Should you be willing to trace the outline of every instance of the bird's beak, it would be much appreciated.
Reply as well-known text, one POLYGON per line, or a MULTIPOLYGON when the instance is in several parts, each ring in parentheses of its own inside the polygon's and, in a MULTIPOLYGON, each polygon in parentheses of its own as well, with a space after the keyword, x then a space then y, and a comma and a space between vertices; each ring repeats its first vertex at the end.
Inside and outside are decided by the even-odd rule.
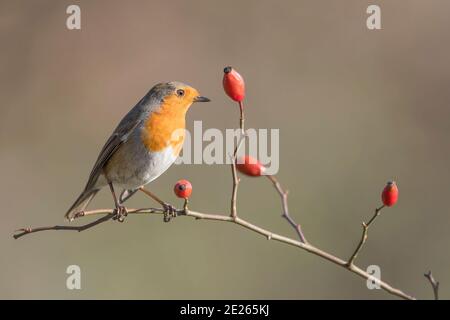
POLYGON ((208 98, 203 96, 199 96, 195 97, 193 101, 196 102, 207 102, 212 101, 208 98))

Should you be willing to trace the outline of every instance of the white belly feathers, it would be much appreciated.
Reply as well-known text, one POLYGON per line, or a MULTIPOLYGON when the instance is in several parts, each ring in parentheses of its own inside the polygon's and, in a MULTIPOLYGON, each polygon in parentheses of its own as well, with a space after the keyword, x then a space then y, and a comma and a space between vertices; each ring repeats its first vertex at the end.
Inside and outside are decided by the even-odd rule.
POLYGON ((149 152, 144 146, 139 139, 134 139, 121 146, 111 158, 105 168, 105 174, 108 180, 121 187, 127 189, 134 189, 144 185, 154 180, 167 170, 177 158, 173 149, 170 145, 163 150, 156 152, 149 152))

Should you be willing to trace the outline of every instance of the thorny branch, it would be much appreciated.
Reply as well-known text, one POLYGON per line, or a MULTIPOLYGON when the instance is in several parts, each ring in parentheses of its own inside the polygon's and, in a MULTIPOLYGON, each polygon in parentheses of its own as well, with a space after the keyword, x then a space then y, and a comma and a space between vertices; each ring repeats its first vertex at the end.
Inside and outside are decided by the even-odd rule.
MULTIPOLYGON (((362 269, 354 265, 349 268, 347 262, 308 243, 304 243, 275 233, 255 225, 239 217, 234 218, 228 215, 203 213, 187 210, 177 210, 177 215, 190 217, 198 219, 227 222, 232 223, 264 236, 266 239, 276 241, 299 248, 318 256, 346 269, 355 274, 367 280, 373 277, 362 269)), ((409 295, 385 282, 380 280, 380 287, 389 293, 404 299, 413 300, 416 299, 409 295)), ((68 226, 53 226, 55 227, 33 228, 22 229, 20 233, 13 236, 16 238, 39 231, 50 230, 75 230, 65 228, 68 226)), ((98 224, 111 219, 115 214, 113 209, 99 209, 101 210, 86 211, 83 216, 89 216, 101 214, 106 214, 98 224)), ((164 209, 159 209, 150 208, 148 209, 128 209, 128 215, 139 214, 164 214, 164 209)), ((76 230, 77 231, 82 231, 86 229, 76 230)), ((83 228, 83 226, 77 228, 83 228)))
MULTIPOLYGON (((363 232, 362 237, 356 249, 348 261, 346 261, 320 249, 307 242, 300 225, 296 223, 289 213, 287 201, 287 193, 274 176, 268 176, 281 198, 283 211, 282 217, 286 219, 291 226, 295 229, 300 239, 300 241, 274 233, 270 231, 255 225, 237 216, 237 191, 240 180, 237 174, 236 166, 237 154, 240 147, 246 136, 244 128, 244 121, 243 106, 241 102, 239 105, 241 113, 240 122, 241 135, 233 154, 231 167, 232 171, 233 185, 231 203, 231 212, 229 215, 219 214, 210 214, 192 211, 187 208, 187 202, 185 202, 184 209, 180 210, 174 209, 174 214, 178 216, 184 216, 191 217, 197 220, 206 220, 226 222, 232 223, 259 234, 263 236, 268 240, 273 240, 302 249, 345 269, 367 280, 373 279, 372 275, 355 265, 354 262, 358 254, 362 248, 367 238, 368 228, 379 215, 384 206, 376 209, 375 214, 367 223, 363 223, 363 232)), ((100 209, 98 210, 84 211, 77 215, 76 219, 87 216, 104 215, 100 218, 90 223, 79 226, 63 226, 59 225, 46 227, 30 228, 19 229, 13 236, 16 239, 29 234, 43 231, 56 230, 76 231, 80 232, 86 230, 102 223, 116 218, 116 213, 114 209, 100 209)), ((379 279, 377 282, 381 288, 392 295, 409 300, 415 300, 414 297, 402 291, 379 279)), ((167 208, 146 208, 142 209, 127 209, 129 215, 142 214, 160 214, 166 216, 167 212, 167 208)), ((435 281, 430 271, 425 277, 429 280, 433 288, 435 299, 438 299, 438 295, 439 283, 435 281)))
MULTIPOLYGON (((237 216, 237 191, 239 180, 236 169, 236 163, 237 153, 245 137, 245 133, 241 138, 236 146, 232 159, 233 190, 231 204, 231 215, 199 213, 201 212, 191 211, 185 206, 183 210, 175 210, 176 215, 191 217, 198 219, 227 222, 230 222, 262 235, 269 240, 273 240, 299 248, 331 262, 365 279, 372 279, 373 276, 357 266, 353 263, 367 238, 367 229, 379 214, 382 207, 377 209, 374 215, 367 224, 363 224, 363 236, 357 248, 351 258, 347 262, 308 243, 305 238, 301 229, 300 225, 295 222, 289 214, 287 203, 287 193, 281 186, 275 177, 268 176, 282 199, 283 212, 283 216, 295 229, 299 235, 300 241, 295 240, 272 232, 255 225, 237 216)), ((14 235, 14 239, 33 233, 52 230, 83 231, 102 223, 114 219, 116 214, 114 209, 98 209, 100 210, 85 211, 76 216, 77 219, 83 217, 103 214, 104 216, 90 223, 79 226, 55 226, 19 229, 19 233, 14 235)), ((381 288, 393 295, 404 299, 415 300, 415 298, 392 286, 386 282, 379 280, 378 282, 381 288)), ((143 209, 128 209, 128 215, 141 214, 160 214, 165 215, 167 211, 163 208, 147 208, 143 209)), ((435 296, 437 296, 438 285, 431 281, 435 296)))

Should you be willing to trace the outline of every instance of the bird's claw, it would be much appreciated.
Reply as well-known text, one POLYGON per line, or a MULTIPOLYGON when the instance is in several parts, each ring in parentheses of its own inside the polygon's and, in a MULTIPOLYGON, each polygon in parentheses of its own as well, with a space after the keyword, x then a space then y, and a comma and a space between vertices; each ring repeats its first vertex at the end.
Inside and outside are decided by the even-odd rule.
POLYGON ((176 217, 177 215, 177 211, 175 207, 170 204, 166 203, 163 204, 164 214, 164 222, 169 222, 171 219, 176 217))
POLYGON ((76 212, 72 218, 69 220, 72 221, 76 219, 84 216, 85 215, 85 211, 84 210, 76 212))
POLYGON ((114 215, 113 220, 117 220, 117 221, 122 223, 127 215, 128 215, 128 211, 127 211, 126 207, 122 206, 118 206, 114 211, 115 217, 114 215))

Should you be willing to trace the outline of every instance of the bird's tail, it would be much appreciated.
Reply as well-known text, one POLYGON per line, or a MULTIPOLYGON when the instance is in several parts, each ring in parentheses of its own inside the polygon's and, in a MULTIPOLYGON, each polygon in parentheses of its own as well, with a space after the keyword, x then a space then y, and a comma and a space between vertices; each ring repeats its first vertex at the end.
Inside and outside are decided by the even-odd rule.
POLYGON ((75 202, 70 208, 65 215, 65 218, 71 221, 74 219, 75 214, 85 209, 91 200, 92 200, 99 190, 97 189, 93 189, 95 190, 84 190, 80 195, 75 202))

